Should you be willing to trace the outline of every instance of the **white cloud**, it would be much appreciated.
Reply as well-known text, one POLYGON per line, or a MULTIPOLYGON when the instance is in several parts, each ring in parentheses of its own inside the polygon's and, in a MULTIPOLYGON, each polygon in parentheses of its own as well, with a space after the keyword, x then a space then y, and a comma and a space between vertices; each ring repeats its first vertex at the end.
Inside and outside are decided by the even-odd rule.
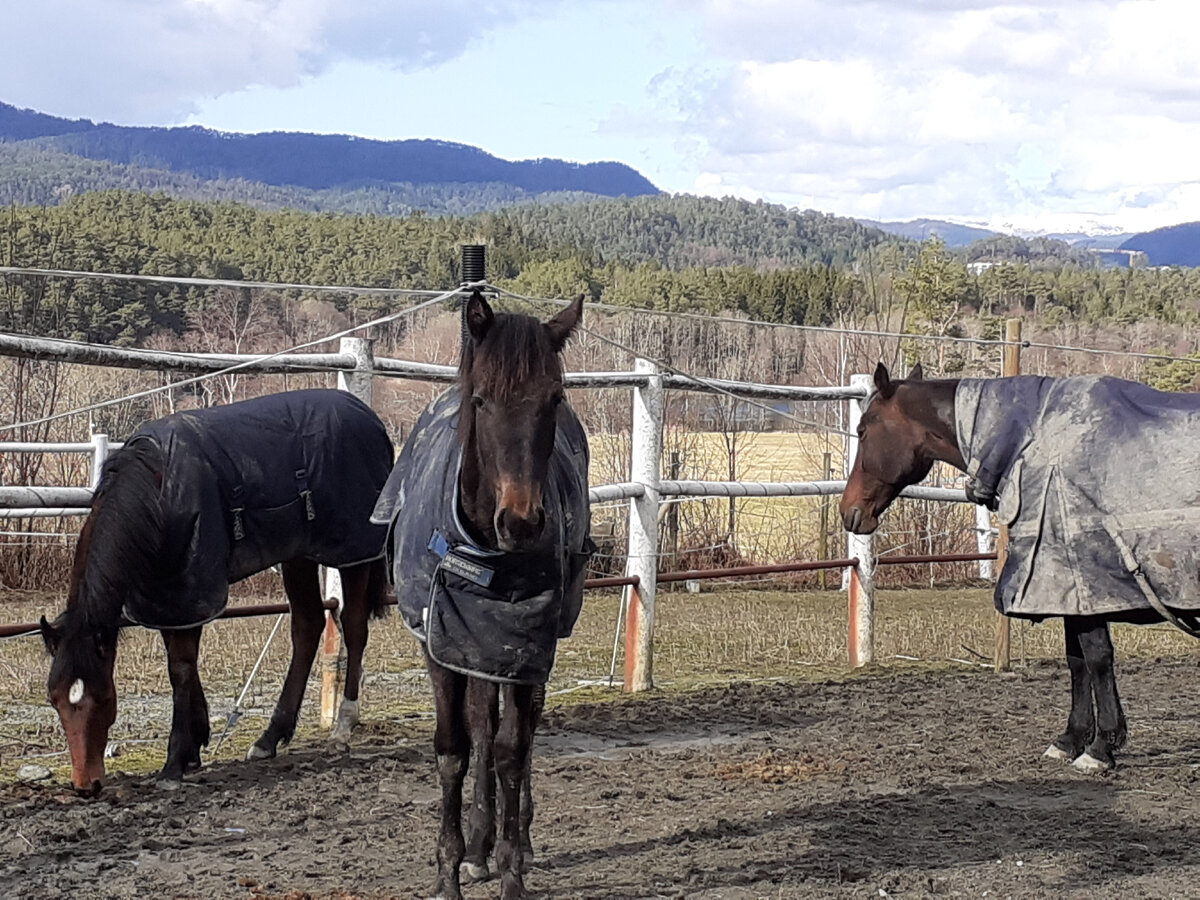
POLYGON ((198 99, 259 85, 287 87, 347 59, 382 62, 405 69, 435 65, 460 55, 471 42, 498 25, 549 12, 562 0, 492 0, 486 4, 463 0, 6 0, 4 29, 9 38, 0 57, 0 83, 12 92, 0 99, 54 114, 155 124, 178 120, 194 109, 198 99))
POLYGON ((1200 31, 1200 5, 1187 0, 1089 0, 985 2, 849 0, 707 0, 700 6, 710 58, 723 64, 708 90, 682 110, 686 127, 702 138, 709 152, 700 159, 714 193, 763 194, 795 204, 851 214, 904 218, 925 215, 971 218, 1081 214, 1095 217, 1200 217, 1195 184, 1200 183, 1200 57, 1191 38, 1200 31))

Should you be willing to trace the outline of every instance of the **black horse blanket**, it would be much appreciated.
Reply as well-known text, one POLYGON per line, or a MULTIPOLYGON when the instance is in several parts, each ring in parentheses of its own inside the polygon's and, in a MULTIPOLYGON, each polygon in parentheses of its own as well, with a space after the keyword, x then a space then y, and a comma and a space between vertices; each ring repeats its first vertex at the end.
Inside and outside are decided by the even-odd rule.
POLYGON ((550 678, 558 639, 570 635, 581 609, 587 561, 592 552, 588 482, 589 450, 582 424, 566 403, 560 405, 554 446, 543 498, 547 523, 536 551, 515 553, 482 548, 462 520, 459 499, 461 448, 457 434, 460 402, 456 387, 441 394, 422 414, 400 454, 371 520, 389 525, 390 571, 404 623, 425 645, 432 660, 449 669, 500 683, 542 684, 550 678))
POLYGON ((1010 527, 1008 557, 995 589, 996 608, 1008 615, 1035 619, 1067 615, 1129 615, 1155 611, 1170 619, 1166 607, 1193 615, 1200 607, 1200 559, 1195 548, 1200 534, 1200 395, 1166 393, 1135 383, 1108 377, 1018 377, 960 381, 955 402, 959 446, 968 465, 968 496, 997 510, 1000 520, 1010 527))
POLYGON ((127 598, 124 613, 129 620, 157 629, 199 625, 216 617, 226 607, 229 584, 281 562, 304 558, 334 568, 381 558, 387 530, 368 521, 375 501, 390 471, 394 450, 381 421, 369 407, 347 392, 334 390, 303 390, 279 393, 224 406, 177 413, 141 426, 125 446, 151 441, 163 455, 161 506, 163 521, 160 576, 127 598))

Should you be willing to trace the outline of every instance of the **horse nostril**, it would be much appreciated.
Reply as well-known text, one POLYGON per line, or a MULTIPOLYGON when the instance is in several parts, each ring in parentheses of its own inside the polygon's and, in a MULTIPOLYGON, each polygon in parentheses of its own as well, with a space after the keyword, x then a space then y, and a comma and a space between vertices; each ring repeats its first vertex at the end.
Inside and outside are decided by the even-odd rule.
POLYGON ((843 516, 843 524, 846 531, 856 534, 863 517, 863 512, 860 506, 853 506, 843 516))

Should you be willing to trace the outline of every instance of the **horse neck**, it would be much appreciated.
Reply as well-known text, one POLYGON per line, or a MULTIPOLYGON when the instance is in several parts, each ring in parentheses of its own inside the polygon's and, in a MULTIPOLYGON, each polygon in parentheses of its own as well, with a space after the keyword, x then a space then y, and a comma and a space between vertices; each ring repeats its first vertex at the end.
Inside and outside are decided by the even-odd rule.
POLYGON ((898 396, 904 405, 906 414, 924 426, 928 435, 926 448, 933 459, 951 464, 962 471, 966 471, 966 464, 958 442, 955 406, 955 397, 959 383, 959 379, 940 379, 924 382, 905 382, 906 390, 898 396))
POLYGON ((494 486, 487 484, 482 469, 473 426, 463 437, 462 448, 462 464, 459 476, 459 497, 462 519, 473 531, 472 537, 478 540, 482 546, 493 549, 499 547, 494 523, 496 512, 496 494, 494 486))

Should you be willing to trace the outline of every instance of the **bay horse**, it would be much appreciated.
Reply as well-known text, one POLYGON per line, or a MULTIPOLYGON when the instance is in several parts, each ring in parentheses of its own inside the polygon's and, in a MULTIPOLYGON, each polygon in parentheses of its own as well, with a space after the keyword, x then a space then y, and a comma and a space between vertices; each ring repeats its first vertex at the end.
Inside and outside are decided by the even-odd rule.
POLYGON ((998 611, 1035 621, 1058 616, 1064 621, 1065 653, 1071 679, 1071 707, 1065 730, 1050 745, 1044 755, 1070 761, 1079 771, 1096 774, 1115 767, 1114 752, 1126 742, 1127 723, 1117 690, 1109 622, 1148 624, 1167 620, 1198 637, 1195 619, 1200 600, 1195 544, 1200 515, 1192 506, 1200 492, 1200 463, 1196 460, 1195 439, 1200 430, 1200 395, 1170 394, 1116 378, 1018 376, 1009 378, 924 380, 919 363, 906 379, 894 380, 880 363, 858 427, 859 448, 839 508, 846 530, 867 535, 902 489, 923 480, 936 460, 945 462, 968 474, 967 497, 996 510, 1002 523, 1010 527, 1009 551, 994 593, 998 611), (1137 477, 1149 460, 1170 463, 1171 478, 1137 477))
POLYGON ((434 745, 442 796, 435 895, 446 900, 461 900, 461 877, 477 881, 489 877, 488 857, 494 849, 503 900, 526 897, 523 876, 532 860, 530 770, 533 742, 558 639, 569 635, 580 612, 587 559, 592 551, 587 483, 588 447, 583 428, 565 398, 560 353, 582 317, 582 296, 547 322, 519 314, 495 314, 480 291, 474 291, 464 309, 466 331, 457 382, 425 410, 403 448, 372 520, 390 523, 391 573, 402 618, 422 643, 436 710, 434 745), (462 793, 469 760, 476 772, 466 840, 462 828, 462 793))
POLYGON ((173 693, 173 717, 162 779, 173 783, 200 766, 200 750, 210 738, 209 712, 197 665, 202 628, 226 607, 229 584, 279 563, 291 611, 292 658, 271 722, 247 754, 250 759, 270 757, 293 736, 300 704, 325 621, 317 565, 337 567, 342 579, 344 602, 340 618, 348 656, 346 684, 334 737, 345 741, 357 719, 359 686, 370 615, 381 615, 386 604, 385 529, 368 522, 375 499, 391 468, 394 451, 383 424, 369 407, 345 391, 304 390, 285 392, 213 408, 178 413, 143 425, 105 464, 75 550, 65 611, 51 623, 41 618, 41 632, 52 661, 47 684, 49 700, 59 714, 68 741, 74 789, 85 795, 99 794, 105 773, 104 750, 118 709, 114 672, 120 626, 131 622, 161 631, 173 693))

